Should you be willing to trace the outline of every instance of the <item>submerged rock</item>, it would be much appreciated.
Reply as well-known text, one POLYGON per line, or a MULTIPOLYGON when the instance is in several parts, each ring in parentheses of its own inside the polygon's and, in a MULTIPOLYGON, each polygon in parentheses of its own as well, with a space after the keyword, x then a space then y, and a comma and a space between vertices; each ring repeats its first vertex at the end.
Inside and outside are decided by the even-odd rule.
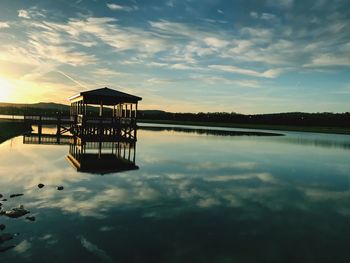
POLYGON ((0 253, 4 252, 8 250, 17 247, 14 245, 9 245, 11 246, 1 247, 0 248, 0 253))
POLYGON ((57 186, 56 189, 59 190, 63 190, 65 188, 62 186, 57 186))
POLYGON ((35 221, 36 220, 35 216, 27 216, 26 219, 30 221, 35 221))
POLYGON ((4 224, 0 224, 0 230, 3 231, 6 227, 4 224))
POLYGON ((7 201, 7 199, 3 199, 0 201, 7 201))
POLYGON ((24 209, 23 205, 21 205, 17 208, 13 208, 10 210, 2 212, 2 214, 11 218, 16 218, 21 217, 31 212, 29 211, 25 209, 24 209))
POLYGON ((11 198, 22 196, 25 194, 11 194, 10 197, 11 198))
POLYGON ((38 188, 40 188, 40 189, 44 187, 45 185, 41 183, 39 185, 38 183, 38 188))
POLYGON ((5 233, 1 235, 0 236, 0 243, 4 243, 5 242, 13 239, 15 235, 13 234, 5 233))
POLYGON ((4 197, 2 196, 4 195, 0 194, 0 198, 4 197))

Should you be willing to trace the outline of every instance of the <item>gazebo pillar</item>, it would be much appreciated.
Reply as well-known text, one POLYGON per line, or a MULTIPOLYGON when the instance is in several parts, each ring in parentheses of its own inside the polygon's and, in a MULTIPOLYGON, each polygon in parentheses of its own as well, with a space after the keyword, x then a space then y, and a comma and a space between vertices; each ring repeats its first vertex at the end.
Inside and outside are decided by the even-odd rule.
POLYGON ((100 107, 99 116, 102 117, 103 115, 103 103, 101 100, 100 107))

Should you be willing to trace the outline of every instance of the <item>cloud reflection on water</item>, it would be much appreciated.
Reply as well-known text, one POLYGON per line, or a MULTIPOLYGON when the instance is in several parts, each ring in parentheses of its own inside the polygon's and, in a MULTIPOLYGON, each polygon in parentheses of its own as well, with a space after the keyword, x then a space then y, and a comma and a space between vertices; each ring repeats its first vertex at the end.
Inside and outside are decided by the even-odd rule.
MULTIPOLYGON (((50 221, 44 221, 45 216, 77 231, 86 231, 80 235, 91 244, 112 257, 111 251, 89 236, 89 232, 98 233, 118 239, 115 233, 124 233, 129 237, 134 227, 136 237, 149 234, 142 232, 143 224, 155 222, 160 233, 152 233, 153 237, 158 235, 170 225, 177 226, 175 233, 184 231, 188 236, 201 234, 179 223, 187 222, 192 228, 204 224, 202 231, 223 236, 227 231, 236 238, 250 243, 269 234, 277 232, 288 237, 293 235, 291 231, 304 231, 303 224, 314 227, 316 234, 326 230, 328 216, 332 214, 335 225, 340 227, 334 232, 343 230, 340 223, 350 218, 349 164, 345 149, 317 147, 313 145, 283 144, 279 140, 246 138, 212 137, 174 134, 170 139, 166 132, 156 136, 148 131, 141 131, 139 135, 137 160, 140 170, 106 175, 104 176, 76 173, 64 159, 67 149, 63 147, 24 146, 17 144, 11 149, 8 142, 0 148, 5 157, 0 161, 1 169, 0 183, 6 194, 23 190, 25 195, 4 205, 9 206, 22 201, 37 216, 43 226, 50 225, 50 221), (64 191, 56 191, 55 185, 64 185, 64 191), (36 186, 40 182, 46 186, 40 190, 36 186), (19 159, 24 165, 14 165, 19 159)), ((45 229, 38 239, 42 242, 60 242, 60 237, 57 232, 45 229)), ((267 243, 272 246, 277 244, 267 243)))

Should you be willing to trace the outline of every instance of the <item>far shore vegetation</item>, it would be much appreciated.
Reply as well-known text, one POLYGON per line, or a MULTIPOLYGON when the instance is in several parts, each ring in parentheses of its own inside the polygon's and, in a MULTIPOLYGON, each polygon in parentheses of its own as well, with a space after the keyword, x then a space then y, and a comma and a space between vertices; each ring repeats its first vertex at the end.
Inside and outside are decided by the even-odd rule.
MULTIPOLYGON (((157 110, 142 110, 138 112, 138 122, 165 124, 203 126, 254 129, 294 131, 342 134, 350 134, 350 112, 340 113, 309 113, 297 112, 285 113, 263 114, 245 114, 220 112, 210 113, 174 113, 157 110)), ((70 109, 68 105, 52 103, 20 104, 0 103, 0 115, 54 115, 59 114, 68 116, 70 109)), ((23 124, 7 124, 6 128, 0 127, 0 138, 8 138, 13 131, 16 136, 29 129, 23 124)), ((90 111, 94 114, 98 115, 98 108, 91 107, 90 111)), ((111 114, 111 108, 106 108, 104 114, 111 114)))

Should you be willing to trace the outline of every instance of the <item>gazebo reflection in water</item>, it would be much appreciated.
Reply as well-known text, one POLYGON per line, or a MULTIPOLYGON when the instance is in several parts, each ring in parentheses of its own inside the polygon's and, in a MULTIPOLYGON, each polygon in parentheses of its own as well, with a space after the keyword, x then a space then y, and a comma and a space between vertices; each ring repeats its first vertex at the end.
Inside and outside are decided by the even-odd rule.
POLYGON ((138 102, 141 98, 133 95, 106 88, 82 92, 70 98, 71 105, 69 117, 59 116, 54 117, 32 116, 25 116, 25 120, 33 125, 38 125, 38 134, 24 135, 24 143, 39 144, 69 144, 69 152, 67 159, 79 172, 104 173, 115 172, 138 169, 135 163, 136 159, 137 125, 137 112, 138 102), (41 128, 46 125, 53 125, 57 126, 57 131, 55 135, 43 134, 41 128))
POLYGON ((77 171, 95 173, 102 173, 117 172, 138 169, 135 163, 136 155, 136 142, 84 142, 75 136, 69 146, 69 152, 67 159, 77 171))

